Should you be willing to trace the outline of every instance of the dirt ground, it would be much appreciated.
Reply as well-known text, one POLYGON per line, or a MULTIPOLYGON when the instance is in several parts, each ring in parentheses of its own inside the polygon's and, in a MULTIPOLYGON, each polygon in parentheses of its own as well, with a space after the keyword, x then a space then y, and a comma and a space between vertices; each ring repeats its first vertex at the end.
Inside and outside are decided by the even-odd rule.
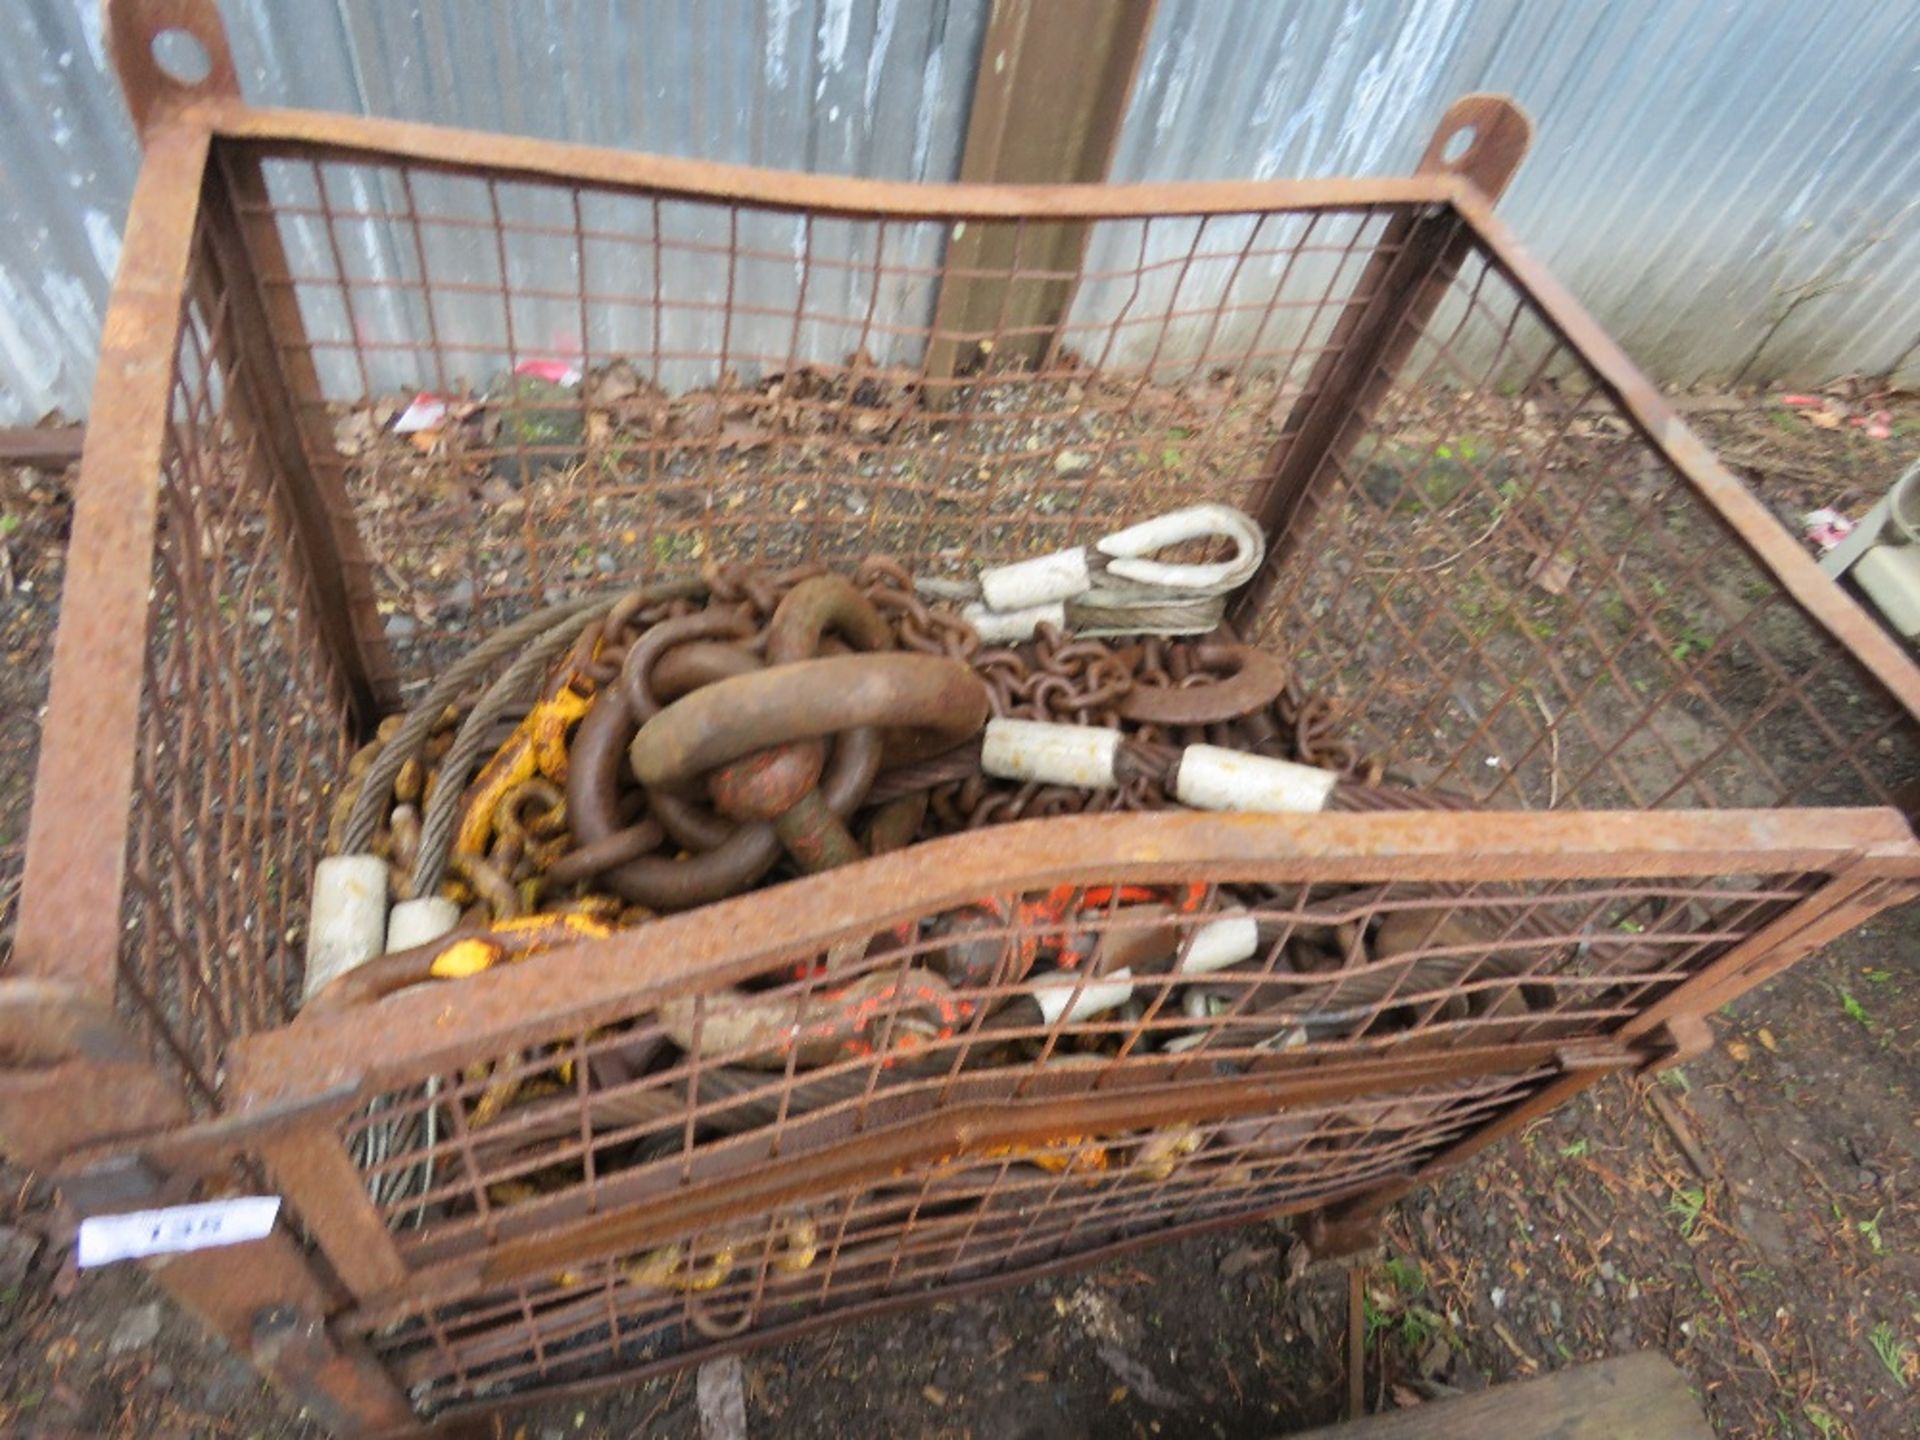
MULTIPOLYGON (((1920 976, 1920 905, 1885 916, 1729 1009, 1713 1053, 1656 1083, 1609 1081, 1393 1214, 1386 1251, 1364 1270, 1366 1405, 1390 1409, 1643 1347, 1665 1351, 1685 1370, 1722 1437, 1889 1437, 1915 1434, 1913 1386, 1920 1385, 1920 976)), ((744 1357, 749 1434, 1156 1437, 1274 1435, 1339 1417, 1347 1388, 1345 1272, 1289 1277, 1286 1234, 1266 1226, 1160 1248, 1022 1289, 853 1325, 744 1357)), ((303 1436, 318 1434, 235 1357, 172 1312, 140 1271, 127 1267, 75 1276, 44 1185, 9 1169, 0 1217, 0 1426, 18 1435, 303 1436)), ((69 513, 66 478, 0 471, 0 958, 9 939, 69 513)), ((1888 440, 1817 421, 1779 397, 1692 396, 1682 408, 1797 531, 1801 512, 1825 504, 1855 516, 1920 448, 1920 404, 1898 404, 1888 440)), ((499 1435, 534 1440, 700 1432, 693 1376, 683 1374, 587 1401, 547 1405, 503 1425, 499 1435)))

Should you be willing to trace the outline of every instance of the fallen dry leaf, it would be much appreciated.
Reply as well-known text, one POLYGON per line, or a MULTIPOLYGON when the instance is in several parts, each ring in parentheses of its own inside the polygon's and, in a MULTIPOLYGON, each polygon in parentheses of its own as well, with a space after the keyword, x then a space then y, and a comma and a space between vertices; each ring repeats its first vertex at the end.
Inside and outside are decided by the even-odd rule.
POLYGON ((640 393, 643 383, 633 366, 625 360, 617 360, 589 378, 587 389, 591 398, 601 404, 610 404, 640 393))
POLYGON ((1560 596, 1565 594, 1574 574, 1576 565, 1572 557, 1562 551, 1540 557, 1528 568, 1527 579, 1540 589, 1551 595, 1560 596))
POLYGON ((721 429, 717 438, 720 450, 751 450, 767 445, 774 439, 773 433, 756 424, 729 420, 721 429))
POLYGON ((1223 1278, 1230 1278, 1273 1257, 1277 1252, 1275 1247, 1258 1247, 1248 1244, 1242 1244, 1228 1253, 1219 1263, 1218 1272, 1223 1278))
POLYGON ((357 458, 371 447, 382 426, 371 409, 362 408, 344 415, 334 425, 335 448, 346 458, 357 458))

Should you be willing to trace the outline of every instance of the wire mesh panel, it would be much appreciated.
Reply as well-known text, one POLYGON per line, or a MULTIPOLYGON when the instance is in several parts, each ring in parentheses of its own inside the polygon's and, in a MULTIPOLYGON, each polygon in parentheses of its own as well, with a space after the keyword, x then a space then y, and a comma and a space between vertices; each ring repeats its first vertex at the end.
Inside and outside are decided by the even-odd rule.
POLYGON ((888 1179, 831 1190, 745 1220, 694 1227, 632 1251, 598 1256, 381 1326, 369 1337, 424 1412, 553 1383, 689 1361, 711 1345, 748 1333, 774 1333, 830 1316, 855 1314, 985 1280, 1007 1281, 1069 1257, 1089 1262, 1131 1239, 1249 1215, 1295 1211, 1408 1171, 1445 1144, 1535 1090, 1551 1071, 1537 1068, 1350 1102, 1203 1123, 1120 1130, 949 1156, 888 1179))
POLYGON ((718 561, 783 564, 888 552, 929 573, 952 573, 1070 543, 1179 499, 1239 498, 1275 437, 1289 393, 1332 348, 1331 331, 1386 223, 1384 210, 1133 218, 1093 224, 1091 243, 1116 253, 1110 267, 1084 279, 1111 299, 1066 323, 1035 362, 1020 357, 1039 332, 1005 320, 1026 310, 1025 294, 1076 278, 1027 267, 1028 223, 821 215, 364 163, 323 162, 248 151, 264 168, 271 198, 241 207, 261 287, 297 298, 307 337, 291 342, 322 380, 310 403, 335 421, 400 651, 421 674, 439 640, 470 642, 474 621, 503 618, 562 592, 718 561), (986 328, 936 328, 933 300, 943 283, 994 287, 1003 318, 986 328), (949 236, 998 232, 1009 268, 941 267, 949 236), (411 442, 382 428, 422 391, 452 411, 411 442), (371 259, 367 235, 401 235, 371 259))
POLYGON ((1546 1054, 1563 1042, 1602 1037, 1821 885, 1822 876, 1802 874, 1628 882, 1260 887, 1064 885, 1040 892, 999 893, 815 953, 779 949, 729 989, 688 984, 664 1002, 376 1096, 341 1132, 379 1213, 413 1264, 430 1265, 554 1225, 658 1201, 682 1185, 736 1173, 882 1126, 934 1121, 958 1109, 1075 1092, 1151 1092, 1331 1063, 1529 1045, 1546 1054))
POLYGON ((307 881, 318 852, 312 817, 339 776, 347 737, 345 692, 317 634, 318 606, 288 519, 284 483, 265 437, 245 417, 246 373, 236 365, 235 315, 213 280, 218 271, 203 238, 195 248, 201 290, 185 309, 161 476, 132 828, 124 898, 126 940, 119 969, 121 1006, 202 1104, 214 1101, 224 1048, 234 1036, 289 1020, 298 994, 307 881))
MULTIPOLYGON (((314 366, 341 452, 312 455, 317 468, 347 469, 402 667, 417 678, 475 631, 561 594, 722 560, 779 564, 890 553, 933 575, 1076 543, 1176 502, 1246 499, 1286 458, 1289 416, 1316 370, 1341 360, 1383 267, 1407 258, 1406 207, 1136 217, 1088 222, 1088 268, 1074 276, 1025 267, 1033 223, 816 214, 401 166, 277 155, 227 149, 265 167, 267 194, 240 207, 263 293, 294 297, 307 334, 280 341, 314 366), (943 281, 1000 295, 999 324, 940 329, 934 300, 943 281), (942 270, 947 239, 985 228, 1007 267, 942 270), (1072 289, 1058 327, 1011 323, 1045 287, 1072 289), (387 428, 416 395, 435 401, 434 423, 401 436, 387 428)), ((1488 256, 1475 251, 1448 286, 1352 448, 1335 457, 1334 495, 1290 542, 1274 600, 1247 627, 1340 697, 1340 714, 1392 764, 1506 805, 1758 805, 1885 800, 1920 769, 1906 712, 1801 613, 1769 573, 1734 545, 1684 478, 1637 430, 1578 353, 1488 256)))
POLYGON ((1735 542, 1669 461, 1632 425, 1586 361, 1488 255, 1474 254, 1463 267, 1349 450, 1333 455, 1329 497, 1291 545, 1276 598, 1256 633, 1291 650, 1302 670, 1335 687, 1358 736, 1427 781, 1509 807, 1761 806, 1889 801, 1920 769, 1908 713, 1789 599, 1777 580, 1735 542))

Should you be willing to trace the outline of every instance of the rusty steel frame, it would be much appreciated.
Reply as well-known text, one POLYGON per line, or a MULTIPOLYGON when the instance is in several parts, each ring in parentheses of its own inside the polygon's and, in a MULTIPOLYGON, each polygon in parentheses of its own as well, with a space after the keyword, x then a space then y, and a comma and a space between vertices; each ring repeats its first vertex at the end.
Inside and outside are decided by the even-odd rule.
MULTIPOLYGON (((230 1042, 221 1114, 202 1117, 114 1008, 132 823, 143 667, 176 348, 194 292, 197 238, 235 281, 278 246, 255 153, 363 162, 856 219, 1085 224, 1109 218, 1374 211, 1392 216, 1257 485, 1253 504, 1276 543, 1248 610, 1270 591, 1296 538, 1467 254, 1479 254, 1516 289, 1737 543, 1911 715, 1920 715, 1920 667, 1804 553, 1693 435, 1581 307, 1521 248, 1490 210, 1527 146, 1525 117, 1500 97, 1469 97, 1446 116, 1416 175, 1401 179, 1109 186, 912 185, 780 174, 420 125, 244 106, 212 0, 108 0, 107 32, 145 152, 112 297, 85 449, 13 962, 0 986, 0 1132, 12 1153, 60 1177, 74 1206, 98 1212, 172 1201, 243 1163, 265 1163, 317 1245, 308 1253, 284 1231, 256 1245, 153 1264, 159 1282, 341 1433, 416 1433, 417 1417, 365 1334, 445 1298, 584 1258, 611 1254, 973 1145, 1036 1142, 1070 1127, 1220 1117, 1547 1066, 1554 1076, 1405 1172, 1347 1193, 1207 1219, 982 1279, 947 1282, 943 1294, 978 1293, 1261 1214, 1291 1214, 1315 1251, 1334 1255, 1365 1241, 1383 1208, 1610 1073, 1656 1065, 1698 1042, 1700 1018, 1920 887, 1920 844, 1893 809, 1610 813, 1107 817, 1039 822, 940 841, 867 862, 860 886, 820 875, 482 975, 455 988, 406 991, 368 1010, 255 1030, 230 1042), (773 955, 818 948, 990 892, 1073 880, 1478 883, 1796 872, 1818 877, 1797 900, 1604 1036, 1400 1053, 1219 1081, 1075 1083, 875 1113, 876 1124, 816 1124, 811 1141, 771 1161, 745 1145, 715 1155, 691 1185, 594 1216, 551 1205, 481 1248, 398 1246, 343 1144, 341 1123, 370 1098, 492 1056, 756 974, 773 955), (199 86, 178 85, 152 59, 153 36, 177 27, 201 41, 212 67, 199 86), (1447 142, 1471 126, 1478 138, 1451 161, 1447 142)), ((225 298, 232 419, 269 457, 312 585, 317 633, 347 703, 342 728, 363 728, 394 700, 393 677, 297 303, 289 291, 240 284, 225 298)), ((708 1346, 708 1355, 919 1302, 908 1294, 868 1300, 708 1346)), ((685 1362, 680 1354, 611 1375, 515 1395, 579 1394, 685 1362)), ((450 1429, 493 1403, 434 1422, 450 1429)))
POLYGON ((450 993, 434 988, 406 990, 369 1009, 310 1018, 297 1025, 244 1038, 234 1048, 231 1085, 246 1106, 343 1086, 386 1088, 441 1071, 471 1053, 498 1053, 535 1041, 545 1030, 601 1024, 624 1007, 654 1003, 684 989, 730 985, 753 975, 770 949, 826 951, 839 941, 1015 884, 1030 889, 1073 882, 1095 868, 1113 883, 1155 884, 1221 877, 1277 884, 1296 882, 1558 880, 1604 872, 1618 877, 1732 873, 1760 868, 1890 877, 1908 874, 1920 855, 1903 820, 1886 810, 1806 811, 1788 839, 1775 812, 1503 814, 1496 825, 1474 814, 1410 813, 1232 817, 1204 814, 1081 817, 1001 827, 990 838, 950 837, 864 862, 869 882, 854 892, 839 875, 816 876, 662 919, 646 929, 549 951, 538 967, 493 968, 450 993))
POLYGON ((69 424, 43 427, 8 427, 0 430, 0 464, 17 465, 59 472, 79 460, 84 440, 84 425, 69 424))

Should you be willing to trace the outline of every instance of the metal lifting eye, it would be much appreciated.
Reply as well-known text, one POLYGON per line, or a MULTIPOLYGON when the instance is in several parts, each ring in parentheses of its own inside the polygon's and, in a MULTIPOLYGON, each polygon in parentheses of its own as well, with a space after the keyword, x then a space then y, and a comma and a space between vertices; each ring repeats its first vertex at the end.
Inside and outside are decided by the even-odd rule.
POLYGON ((1458 165, 1472 149, 1478 138, 1477 128, 1472 125, 1466 125, 1453 132, 1442 147, 1441 156, 1444 162, 1450 165, 1458 165))
POLYGON ((182 85, 197 86, 206 80, 212 69, 212 60, 207 46, 190 31, 180 27, 172 27, 161 31, 154 36, 150 48, 155 64, 170 79, 182 85))

